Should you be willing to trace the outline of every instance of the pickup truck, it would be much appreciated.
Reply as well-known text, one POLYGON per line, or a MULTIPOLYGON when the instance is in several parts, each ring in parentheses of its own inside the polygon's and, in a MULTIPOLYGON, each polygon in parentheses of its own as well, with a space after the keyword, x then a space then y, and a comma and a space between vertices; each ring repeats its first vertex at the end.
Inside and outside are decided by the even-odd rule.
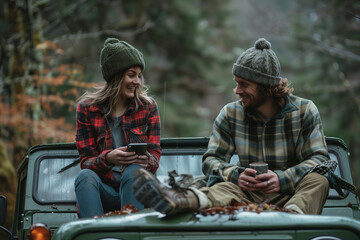
MULTIPOLYGON (((87 219, 78 219, 76 208, 76 199, 74 191, 74 180, 80 168, 78 161, 78 154, 75 143, 37 145, 29 149, 24 159, 17 169, 18 175, 18 183, 16 206, 13 226, 10 231, 1 226, 0 231, 7 231, 10 239, 22 239, 85 240, 156 239, 260 239, 304 239, 321 240, 328 239, 337 240, 341 239, 346 240, 360 239, 360 218, 359 199, 352 193, 344 191, 346 197, 340 197, 336 191, 331 189, 327 200, 321 215, 299 215, 281 211, 263 211, 259 212, 243 211, 236 211, 230 214, 218 214, 206 215, 198 213, 184 213, 173 216, 166 216, 152 209, 148 209, 128 214, 116 214, 87 219)), ((168 172, 175 169, 180 175, 189 173, 196 177, 202 176, 201 165, 202 155, 206 150, 209 138, 167 138, 160 141, 163 151, 159 168, 156 174, 159 179, 166 184, 168 177, 168 172)), ((339 163, 335 173, 344 179, 353 184, 349 160, 349 153, 346 145, 340 138, 326 137, 330 157, 339 163)), ((0 197, 0 225, 4 224, 6 209, 6 198, 0 197)), ((233 164, 238 162, 238 158, 235 154, 232 159, 233 164)))

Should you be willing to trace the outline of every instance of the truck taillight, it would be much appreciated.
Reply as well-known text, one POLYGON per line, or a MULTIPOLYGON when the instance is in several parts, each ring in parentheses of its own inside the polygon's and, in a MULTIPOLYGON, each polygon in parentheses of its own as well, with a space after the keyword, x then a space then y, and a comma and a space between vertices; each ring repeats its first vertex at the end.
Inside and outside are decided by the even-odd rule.
POLYGON ((29 229, 27 233, 27 240, 50 240, 51 238, 51 232, 49 228, 46 224, 38 223, 34 224, 29 228, 29 229))

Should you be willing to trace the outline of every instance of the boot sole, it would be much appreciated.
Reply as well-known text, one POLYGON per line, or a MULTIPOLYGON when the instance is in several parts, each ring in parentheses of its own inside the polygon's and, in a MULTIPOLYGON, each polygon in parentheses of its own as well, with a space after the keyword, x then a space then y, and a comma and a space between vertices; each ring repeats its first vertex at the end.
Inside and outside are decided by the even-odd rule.
POLYGON ((161 191, 160 186, 160 182, 150 173, 143 169, 139 169, 134 175, 133 186, 133 192, 136 199, 146 207, 150 207, 162 213, 166 214, 170 212, 173 208, 171 202, 165 197, 161 191))

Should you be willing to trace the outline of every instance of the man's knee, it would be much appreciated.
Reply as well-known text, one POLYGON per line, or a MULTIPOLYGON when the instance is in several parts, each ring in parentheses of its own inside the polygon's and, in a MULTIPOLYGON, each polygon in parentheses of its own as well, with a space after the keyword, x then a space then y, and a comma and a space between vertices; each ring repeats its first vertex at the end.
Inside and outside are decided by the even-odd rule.
POLYGON ((320 214, 328 196, 329 190, 329 183, 326 177, 320 174, 316 173, 309 173, 300 181, 296 188, 296 193, 285 206, 290 206, 294 204, 300 208, 304 213, 309 214, 320 214))
POLYGON ((319 186, 321 188, 328 189, 329 187, 329 183, 326 177, 320 174, 316 173, 309 173, 304 177, 303 181, 307 183, 305 184, 310 184, 314 186, 315 185, 319 186))
POLYGON ((211 202, 213 206, 224 206, 228 205, 232 202, 234 201, 239 202, 243 202, 244 198, 244 195, 241 189, 235 184, 231 182, 222 182, 214 185, 210 187, 204 187, 200 189, 208 198, 211 202))
POLYGON ((302 179, 297 188, 297 191, 300 191, 301 188, 303 192, 310 195, 317 199, 318 202, 325 203, 329 193, 329 183, 326 177, 320 174, 316 173, 309 173, 302 179))

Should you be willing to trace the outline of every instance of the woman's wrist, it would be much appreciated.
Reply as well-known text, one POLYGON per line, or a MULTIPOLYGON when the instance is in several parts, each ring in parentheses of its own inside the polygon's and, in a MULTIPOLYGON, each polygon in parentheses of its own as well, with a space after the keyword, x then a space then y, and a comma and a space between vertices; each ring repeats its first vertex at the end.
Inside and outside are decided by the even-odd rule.
POLYGON ((104 156, 105 162, 106 163, 109 165, 114 165, 111 161, 109 155, 112 151, 111 149, 110 152, 109 150, 106 154, 105 152, 105 158, 104 156))

